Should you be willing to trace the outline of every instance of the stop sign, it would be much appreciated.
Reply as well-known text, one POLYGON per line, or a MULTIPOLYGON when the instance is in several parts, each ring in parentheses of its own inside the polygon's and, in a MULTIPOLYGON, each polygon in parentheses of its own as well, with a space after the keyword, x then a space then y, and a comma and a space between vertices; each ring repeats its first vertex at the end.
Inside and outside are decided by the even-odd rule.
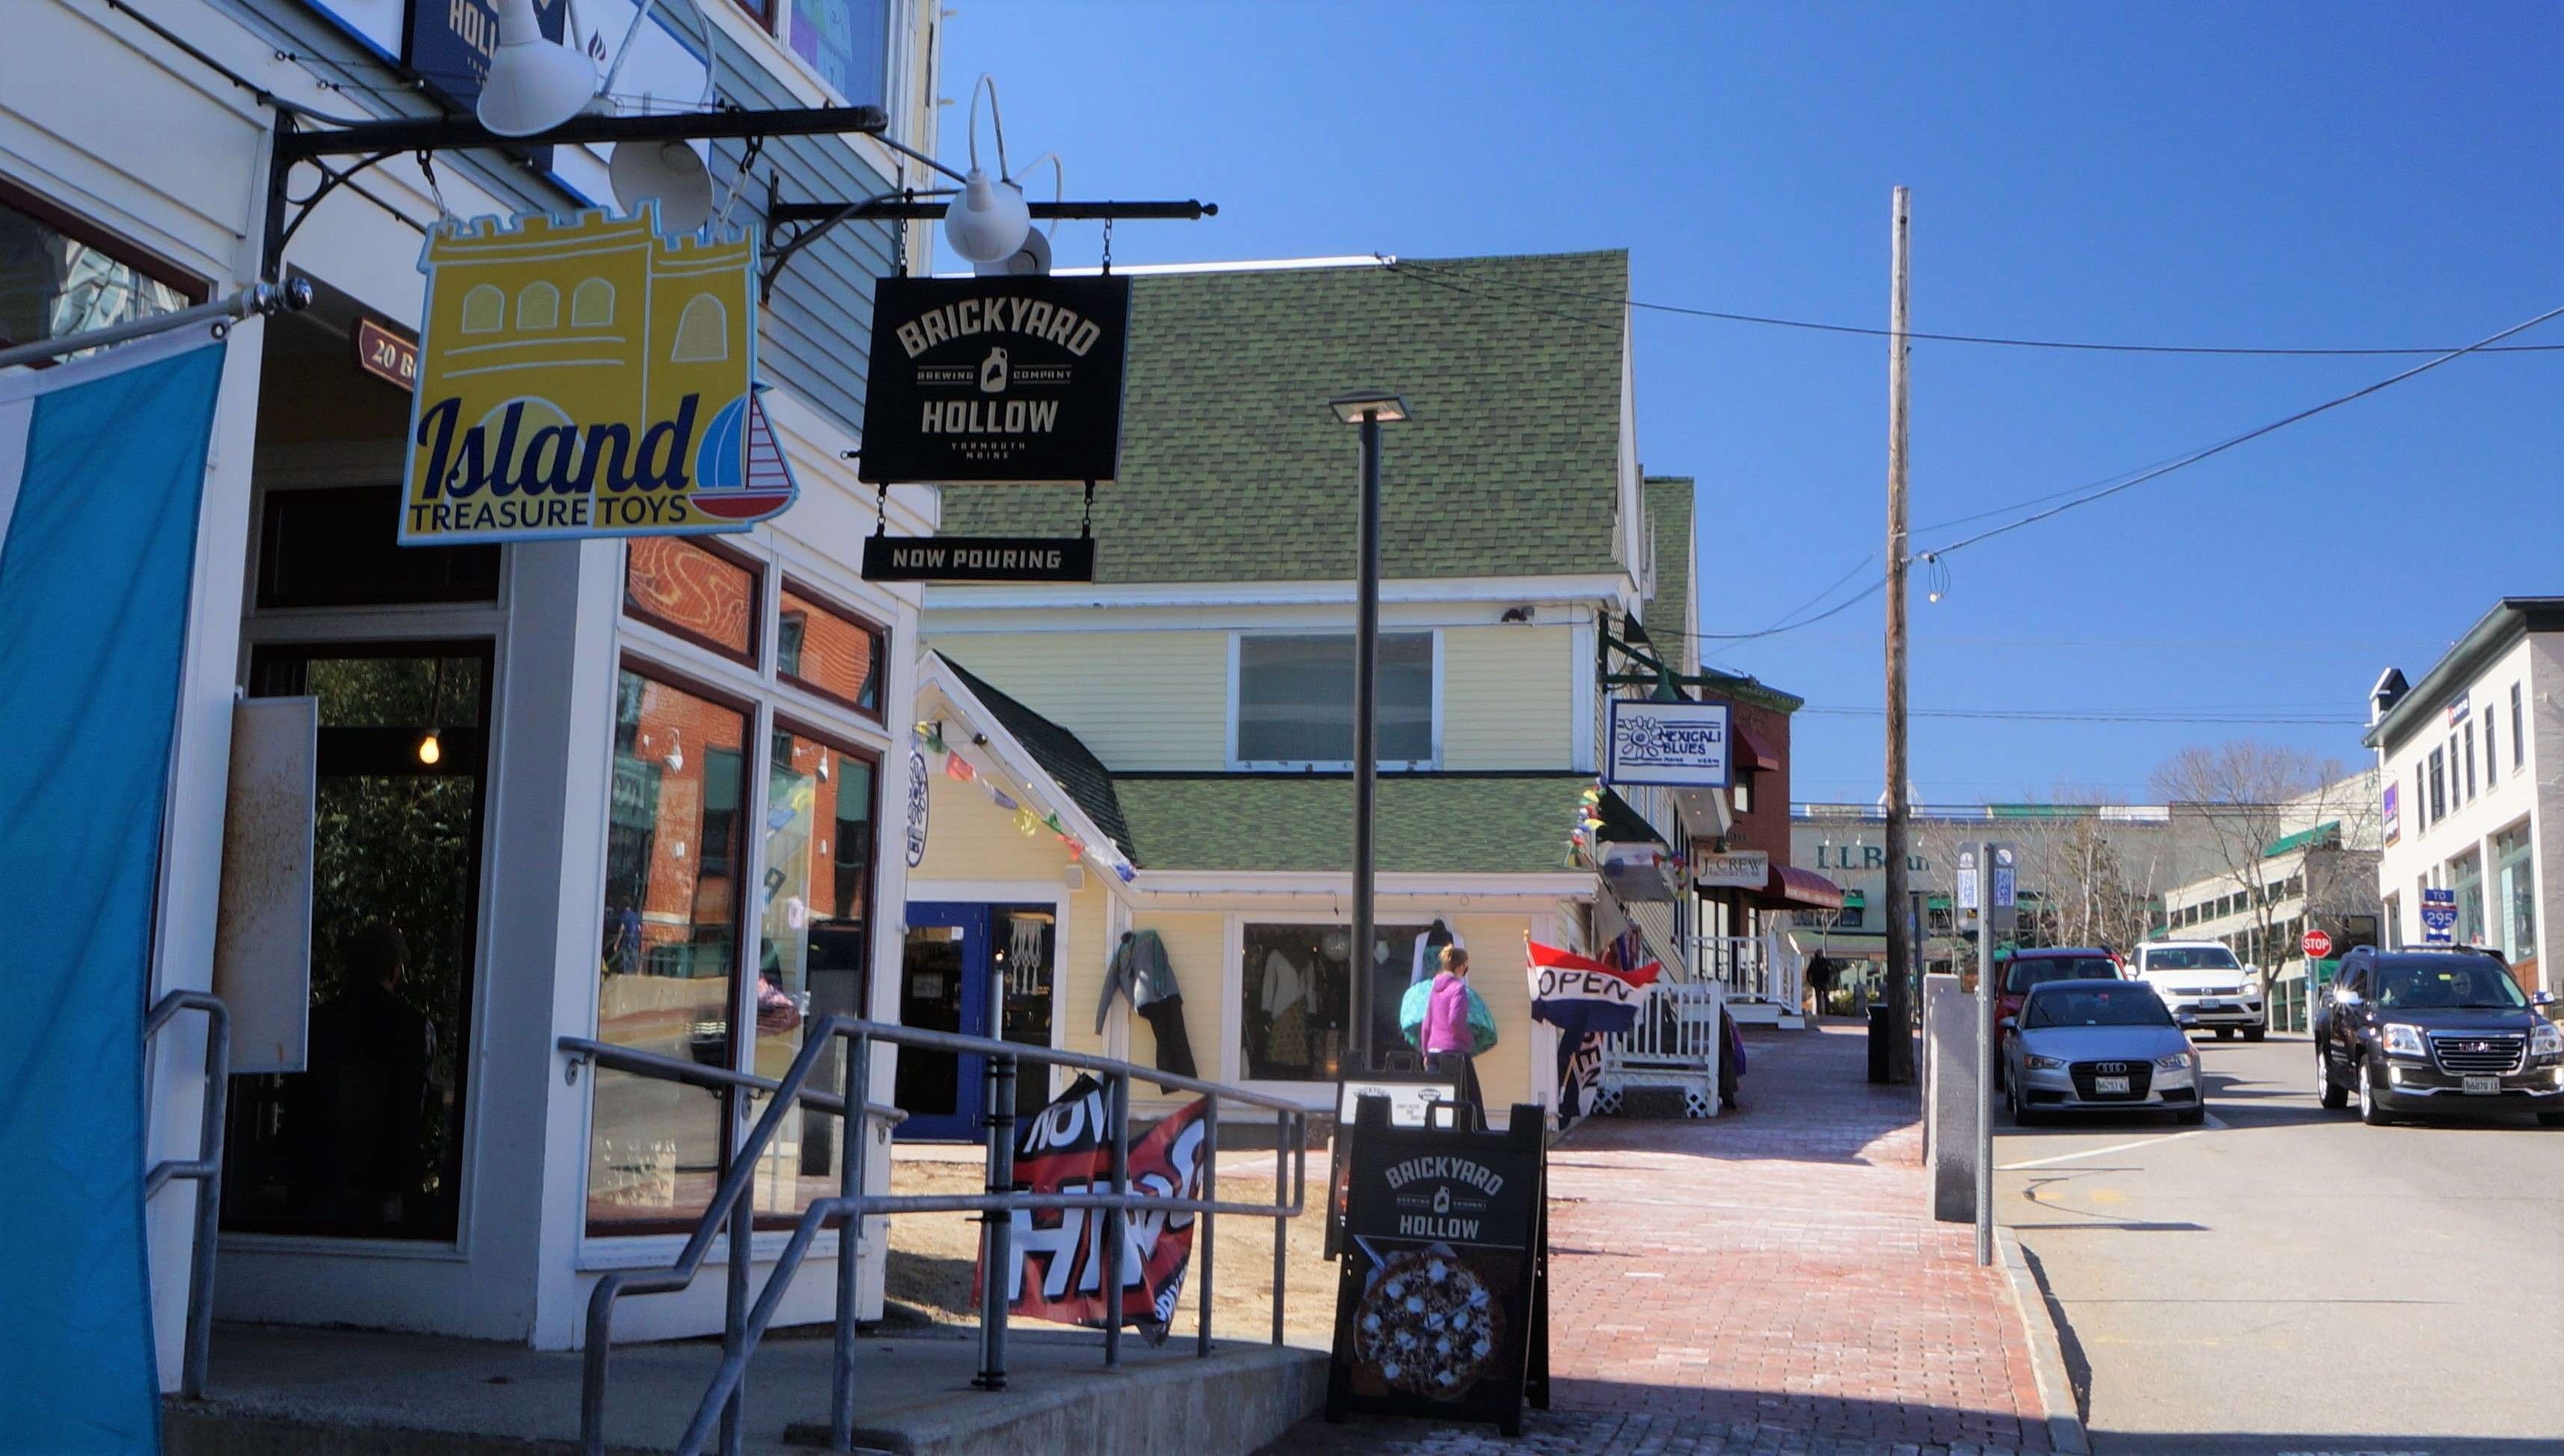
POLYGON ((2317 960, 2328 958, 2333 950, 2333 942, 2328 934, 2319 929, 2306 932, 2302 938, 2302 945, 2307 958, 2317 960))

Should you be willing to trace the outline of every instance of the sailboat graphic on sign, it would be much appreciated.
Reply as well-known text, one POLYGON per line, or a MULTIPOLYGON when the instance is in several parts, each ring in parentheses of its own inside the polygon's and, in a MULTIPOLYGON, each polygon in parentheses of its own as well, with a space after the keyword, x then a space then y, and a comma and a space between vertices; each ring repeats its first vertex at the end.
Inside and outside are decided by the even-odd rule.
POLYGON ((797 495, 797 484, 757 396, 769 387, 759 383, 745 395, 731 401, 716 416, 697 457, 695 504, 703 511, 730 520, 750 520, 772 516, 787 507, 797 495), (746 429, 739 428, 742 411, 746 416, 746 429))

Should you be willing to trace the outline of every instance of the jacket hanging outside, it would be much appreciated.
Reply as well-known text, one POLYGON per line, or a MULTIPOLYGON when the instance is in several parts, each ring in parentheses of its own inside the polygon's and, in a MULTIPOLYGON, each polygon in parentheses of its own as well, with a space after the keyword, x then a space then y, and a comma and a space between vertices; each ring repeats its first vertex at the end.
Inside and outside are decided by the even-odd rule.
MULTIPOLYGON (((1190 1078, 1197 1075, 1183 1020, 1182 997, 1159 934, 1151 929, 1126 934, 1110 961, 1096 1021, 1097 1032, 1103 1032, 1116 994, 1127 997, 1155 1034, 1157 1066, 1162 1070, 1190 1078)), ((1173 1090, 1161 1083, 1162 1091, 1173 1090)))

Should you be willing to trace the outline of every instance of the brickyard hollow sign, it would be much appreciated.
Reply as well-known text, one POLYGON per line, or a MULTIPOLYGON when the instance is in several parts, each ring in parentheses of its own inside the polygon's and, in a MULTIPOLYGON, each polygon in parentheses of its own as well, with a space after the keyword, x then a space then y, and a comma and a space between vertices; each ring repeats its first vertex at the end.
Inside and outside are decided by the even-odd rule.
POLYGON ((431 230, 419 266, 428 278, 399 540, 412 545, 588 536, 739 531, 789 507, 796 487, 754 388, 756 244, 753 234, 714 242, 658 234, 653 207, 631 218, 598 212, 440 224, 431 230))
POLYGON ((883 278, 877 283, 859 477, 867 483, 1075 483, 1112 481, 1117 473, 1131 293, 1128 277, 1068 278, 1025 276, 959 279, 883 278))
POLYGON ((1726 788, 1730 786, 1730 708, 1723 704, 1615 700, 1610 704, 1609 778, 1612 784, 1726 788))

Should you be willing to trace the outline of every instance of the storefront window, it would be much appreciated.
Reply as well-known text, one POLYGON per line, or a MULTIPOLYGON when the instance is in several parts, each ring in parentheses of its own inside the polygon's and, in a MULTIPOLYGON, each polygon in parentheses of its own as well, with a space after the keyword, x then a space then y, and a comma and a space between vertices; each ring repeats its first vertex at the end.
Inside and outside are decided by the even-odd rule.
POLYGON ((880 718, 880 669, 885 657, 885 635, 880 628, 826 604, 787 580, 780 591, 776 670, 780 678, 871 717, 880 718))
POLYGON ((113 245, 105 236, 15 190, 0 188, 0 346, 33 343, 180 311, 204 300, 207 292, 172 269, 147 265, 138 251, 113 245))
POLYGON ((2488 943, 2484 911, 2482 870, 2479 858, 2471 852, 2452 863, 2451 872, 2457 910, 2457 940, 2458 944, 2481 945, 2488 943))
POLYGON ((753 564, 678 536, 641 536, 629 541, 624 602, 629 614, 738 661, 754 665, 755 623, 760 613, 759 571, 753 564))
MULTIPOLYGON (((869 869, 876 772, 873 758, 804 732, 779 728, 770 738, 755 1006, 754 1073, 779 1079, 801 1051, 809 1023, 833 1013, 858 1013, 863 1005, 871 890, 869 869)), ((760 1161, 754 1199, 759 1214, 792 1214, 838 1189, 838 1120, 804 1109, 789 1113, 760 1161)), ((823 1052, 812 1073, 816 1085, 834 1091, 842 1083, 843 1042, 823 1052)))
POLYGON ((2499 922, 2497 942, 2505 957, 2514 962, 2536 955, 2536 891, 2531 848, 2525 824, 2495 836, 2493 845, 2497 875, 2495 913, 2499 922))
MULTIPOLYGON (((739 919, 742 779, 748 725, 743 712, 627 668, 619 674, 600 967, 598 1040, 723 1068, 734 1065, 731 1029, 739 919)), ((676 1226, 702 1212, 720 1173, 724 1136, 721 1103, 681 1084, 601 1070, 595 1079, 588 1216, 590 1232, 629 1232, 676 1226)))
MULTIPOLYGON (((1237 639, 1235 757, 1241 763, 1350 765, 1353 760, 1354 641, 1351 634, 1248 634, 1237 639)), ((1377 755, 1383 764, 1428 766, 1433 758, 1433 635, 1429 632, 1383 632, 1377 660, 1377 755)))
MULTIPOLYGON (((1344 925, 1251 925, 1244 926, 1241 1018, 1249 1080, 1329 1081, 1352 1069, 1349 1060, 1353 931, 1344 925)), ((1399 1004, 1412 979, 1414 944, 1427 926, 1376 927, 1374 948, 1372 1039, 1375 1055, 1407 1048, 1396 1023, 1399 1004)))

